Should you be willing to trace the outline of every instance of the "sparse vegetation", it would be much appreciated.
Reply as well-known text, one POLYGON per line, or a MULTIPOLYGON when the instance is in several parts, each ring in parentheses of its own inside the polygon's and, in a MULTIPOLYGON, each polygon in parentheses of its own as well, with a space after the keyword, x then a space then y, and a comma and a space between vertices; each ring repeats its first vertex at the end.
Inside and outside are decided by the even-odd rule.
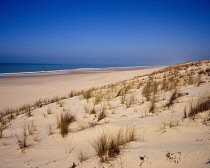
POLYGON ((49 124, 47 126, 47 132, 48 136, 55 134, 54 133, 53 128, 52 130, 52 126, 53 125, 49 124))
POLYGON ((48 107, 47 112, 48 115, 52 114, 52 109, 48 107))
POLYGON ((135 128, 132 126, 127 126, 129 127, 118 129, 120 130, 113 132, 115 133, 107 133, 103 132, 96 140, 91 143, 96 152, 97 156, 100 158, 101 162, 105 162, 110 160, 110 159, 115 157, 115 156, 119 155, 120 151, 120 146, 124 145, 129 142, 134 141, 136 140, 137 134, 135 128))
POLYGON ((135 101, 135 99, 134 95, 131 95, 130 98, 129 97, 126 101, 126 107, 128 108, 132 107, 130 106, 133 105, 135 101))
POLYGON ((197 114, 210 109, 210 99, 209 92, 206 92, 204 95, 200 96, 196 99, 194 99, 188 103, 189 112, 188 113, 188 117, 194 119, 197 114))
POLYGON ((27 137, 26 128, 24 124, 22 135, 20 137, 17 135, 16 134, 17 142, 19 147, 22 151, 23 154, 25 152, 25 148, 28 146, 27 141, 27 137))
POLYGON ((153 97, 153 98, 149 105, 149 111, 148 109, 149 113, 153 113, 155 109, 155 97, 153 97))
POLYGON ((57 128, 61 129, 60 130, 61 135, 64 137, 68 134, 69 130, 68 127, 72 122, 76 121, 76 119, 75 115, 74 115, 69 112, 64 113, 66 114, 61 113, 60 116, 57 117, 57 128))
POLYGON ((103 119, 107 116, 106 111, 106 107, 103 105, 102 105, 100 110, 98 114, 97 120, 99 121, 103 119))
POLYGON ((0 126, 0 140, 3 136, 3 130, 4 130, 2 126, 0 126))
POLYGON ((93 106, 94 107, 90 108, 86 105, 84 105, 84 109, 86 114, 96 114, 95 108, 94 104, 93 106))
POLYGON ((87 122, 89 123, 78 124, 78 126, 76 130, 79 131, 87 129, 97 127, 95 126, 102 125, 100 123, 96 122, 87 122))
POLYGON ((88 152, 84 150, 81 150, 76 153, 78 158, 80 162, 81 163, 85 161, 89 158, 88 153, 88 152))
POLYGON ((34 120, 33 120, 29 122, 28 123, 28 135, 33 135, 36 130, 36 127, 34 123, 34 120))
POLYGON ((167 104, 166 103, 166 107, 168 107, 169 108, 172 104, 173 106, 174 102, 180 95, 179 91, 175 90, 173 91, 172 92, 172 93, 167 104))
POLYGON ((162 132, 162 133, 166 132, 167 128, 171 128, 169 129, 179 126, 180 123, 178 119, 173 117, 172 117, 168 119, 163 121, 162 124, 159 129, 158 132, 162 132))

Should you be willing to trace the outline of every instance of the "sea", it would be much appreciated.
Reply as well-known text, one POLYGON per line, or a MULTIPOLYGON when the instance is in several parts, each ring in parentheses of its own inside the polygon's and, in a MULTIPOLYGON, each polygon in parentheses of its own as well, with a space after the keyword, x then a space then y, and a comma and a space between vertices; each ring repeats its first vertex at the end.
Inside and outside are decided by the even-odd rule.
POLYGON ((66 71, 70 70, 89 69, 94 69, 109 68, 126 67, 141 66, 139 65, 128 65, 122 64, 124 65, 108 64, 19 64, 21 63, 16 64, 4 63, 0 63, 0 74, 15 74, 34 73, 48 72, 59 71, 66 71))

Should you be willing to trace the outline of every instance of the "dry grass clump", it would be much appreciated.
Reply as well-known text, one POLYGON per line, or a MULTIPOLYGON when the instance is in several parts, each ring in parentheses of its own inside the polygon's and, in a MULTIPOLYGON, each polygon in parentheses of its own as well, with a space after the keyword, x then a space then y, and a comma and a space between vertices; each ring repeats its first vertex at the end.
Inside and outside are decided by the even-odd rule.
POLYGON ((37 107, 41 107, 43 102, 42 99, 37 99, 39 100, 35 101, 34 106, 37 107))
POLYGON ((156 99, 155 101, 155 96, 153 96, 153 98, 148 107, 149 108, 148 112, 151 113, 153 113, 155 109, 155 105, 156 99))
POLYGON ((186 107, 184 107, 183 112, 183 117, 184 119, 187 118, 187 112, 186 107))
POLYGON ((86 150, 81 150, 76 153, 78 158, 80 162, 81 163, 85 161, 89 158, 88 153, 86 150))
POLYGON ((48 124, 47 127, 47 132, 48 136, 55 134, 54 133, 53 129, 51 124, 48 124))
POLYGON ((162 124, 159 129, 158 132, 162 132, 162 133, 166 132, 167 128, 171 128, 169 129, 176 127, 180 125, 179 120, 175 118, 172 117, 170 118, 169 119, 164 121, 163 123, 162 121, 162 124))
POLYGON ((87 122, 89 123, 79 124, 78 125, 78 126, 76 130, 79 131, 81 131, 86 129, 93 128, 99 125, 102 125, 100 123, 96 122, 87 122))
POLYGON ((86 105, 84 105, 84 109, 86 114, 96 114, 95 108, 94 104, 92 108, 88 108, 88 106, 86 105))
POLYGON ((32 115, 32 111, 30 106, 28 106, 25 110, 26 115, 27 113, 27 117, 31 117, 32 115))
POLYGON ((188 105, 189 110, 188 115, 188 117, 194 119, 197 114, 210 109, 210 95, 207 91, 203 96, 201 96, 197 99, 195 99, 189 102, 188 105))
POLYGON ((28 122, 28 135, 33 135, 36 130, 36 127, 33 119, 32 121, 28 122))
POLYGON ((62 101, 57 101, 56 104, 60 107, 64 107, 64 102, 62 101))
POLYGON ((84 92, 83 96, 85 100, 86 99, 89 99, 93 97, 94 95, 94 93, 93 92, 97 89, 93 87, 92 89, 91 87, 88 91, 84 92))
POLYGON ((129 97, 126 101, 126 107, 128 108, 132 107, 130 106, 132 105, 135 103, 135 99, 134 95, 131 95, 130 98, 129 97))
POLYGON ((209 111, 205 117, 204 116, 203 122, 204 124, 208 124, 210 121, 210 113, 209 111))
POLYGON ((98 93, 95 95, 94 104, 95 105, 99 104, 102 100, 103 99, 103 95, 100 93, 98 93))
POLYGON ((167 121, 165 121, 162 123, 164 127, 165 127, 169 126, 167 127, 172 128, 178 126, 179 126, 179 122, 178 119, 172 118, 171 118, 167 121))
POLYGON ((48 107, 47 112, 48 115, 52 114, 52 109, 48 107))
POLYGON ((23 154, 25 152, 25 148, 28 147, 27 140, 26 126, 24 124, 22 136, 20 137, 17 135, 16 134, 17 142, 19 147, 22 151, 23 154))
POLYGON ((75 115, 70 113, 71 112, 66 112, 65 114, 61 113, 60 116, 57 116, 57 128, 61 129, 60 130, 61 135, 64 137, 68 134, 69 130, 68 131, 68 127, 72 122, 76 121, 76 119, 75 115))
POLYGON ((123 88, 120 89, 117 93, 116 97, 121 96, 122 96, 128 93, 131 88, 130 85, 126 86, 124 84, 123 88))
POLYGON ((107 116, 106 109, 107 108, 103 105, 102 107, 101 105, 101 108, 98 114, 97 119, 99 121, 103 119, 107 116))
POLYGON ((0 140, 3 136, 3 130, 4 130, 3 126, 0 126, 0 140))
POLYGON ((200 85, 202 81, 201 78, 202 80, 201 75, 202 74, 198 74, 196 80, 196 85, 197 87, 200 86, 200 85))
POLYGON ((96 140, 91 143, 91 144, 96 152, 97 156, 100 158, 101 162, 105 162, 110 160, 112 158, 116 157, 120 152, 120 146, 124 145, 129 142, 134 141, 138 138, 135 137, 137 136, 135 128, 132 126, 127 126, 129 127, 118 129, 120 130, 113 132, 115 133, 107 133, 103 132, 96 140))
POLYGON ((142 91, 142 95, 146 98, 146 101, 149 101, 151 96, 152 93, 153 95, 153 96, 157 93, 158 89, 158 87, 159 83, 155 81, 150 77, 152 76, 150 76, 148 81, 144 87, 142 91))
POLYGON ((150 98, 151 90, 151 86, 152 84, 150 80, 149 80, 144 87, 142 91, 142 94, 146 99, 147 102, 150 98))
POLYGON ((172 90, 172 93, 167 104, 166 103, 166 107, 168 107, 168 108, 172 105, 173 105, 175 100, 179 97, 180 97, 180 94, 178 90, 174 90, 173 92, 172 90))

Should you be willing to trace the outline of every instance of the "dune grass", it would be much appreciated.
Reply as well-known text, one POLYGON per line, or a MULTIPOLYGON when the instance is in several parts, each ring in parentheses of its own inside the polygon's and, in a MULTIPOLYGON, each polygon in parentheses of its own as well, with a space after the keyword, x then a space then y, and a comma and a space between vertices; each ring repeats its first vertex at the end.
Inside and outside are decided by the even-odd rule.
POLYGON ((76 152, 78 159, 80 162, 81 163, 85 161, 89 158, 88 153, 87 151, 83 149, 84 150, 78 150, 80 151, 76 152))
POLYGON ((105 106, 106 105, 102 105, 99 112, 98 111, 97 120, 99 121, 103 119, 107 116, 107 111, 105 110, 107 110, 105 106))
POLYGON ((81 131, 86 129, 93 128, 99 125, 102 125, 100 123, 96 122, 89 122, 87 123, 82 123, 78 124, 77 128, 76 129, 77 131, 81 131))
POLYGON ((2 126, 0 126, 0 140, 3 136, 3 130, 4 130, 2 126))
POLYGON ((47 132, 48 136, 55 134, 54 133, 53 129, 51 124, 48 124, 47 127, 47 132))
POLYGON ((93 147, 98 157, 100 158, 101 162, 106 162, 120 154, 120 147, 132 141, 133 141, 137 140, 137 136, 136 129, 132 126, 128 126, 125 128, 121 128, 113 133, 108 132, 104 132, 94 141, 91 144, 93 147))
POLYGON ((36 130, 36 127, 33 119, 32 121, 28 122, 28 126, 27 124, 28 128, 27 126, 28 130, 28 135, 33 135, 36 130))
POLYGON ((167 102, 166 107, 168 107, 168 108, 172 105, 173 105, 175 101, 179 96, 180 98, 180 92, 176 89, 177 90, 173 90, 170 96, 168 103, 167 102))
POLYGON ((194 119, 197 114, 202 113, 202 112, 210 109, 210 92, 208 92, 204 93, 201 97, 200 95, 197 99, 194 99, 188 103, 188 108, 189 112, 188 113, 188 117, 194 119))
POLYGON ((61 135, 64 137, 68 134, 69 130, 68 127, 72 122, 76 121, 76 119, 75 115, 70 113, 71 112, 66 112, 65 114, 61 113, 60 116, 57 116, 57 128, 61 129, 60 130, 61 135))
POLYGON ((17 143, 22 152, 23 153, 24 153, 26 148, 28 147, 27 138, 26 126, 24 124, 23 129, 23 131, 21 136, 16 135, 17 141, 17 143))

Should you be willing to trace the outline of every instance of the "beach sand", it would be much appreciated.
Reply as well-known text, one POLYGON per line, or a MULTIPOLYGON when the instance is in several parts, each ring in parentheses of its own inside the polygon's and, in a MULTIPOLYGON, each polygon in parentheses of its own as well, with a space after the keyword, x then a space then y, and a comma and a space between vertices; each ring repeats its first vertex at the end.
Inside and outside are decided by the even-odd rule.
POLYGON ((74 70, 58 72, 37 73, 25 74, 0 75, 0 111, 1 111, 7 108, 16 108, 21 106, 25 104, 34 103, 36 100, 46 98, 51 98, 55 96, 62 96, 67 94, 74 90, 78 91, 91 88, 92 87, 100 87, 114 82, 118 82, 122 80, 133 78, 134 76, 147 74, 164 67, 126 67, 124 68, 116 68, 100 69, 74 70))
POLYGON ((49 98, 66 95, 73 90, 81 91, 90 89, 92 87, 98 87, 98 88, 54 102, 40 106, 31 107, 31 110, 25 109, 14 114, 10 113, 0 119, 0 168, 72 168, 107 168, 111 167, 118 168, 155 168, 159 167, 170 168, 210 168, 210 110, 208 105, 200 111, 190 116, 192 111, 189 107, 197 105, 196 100, 209 102, 210 78, 210 60, 183 64, 173 67, 164 70, 163 67, 153 67, 145 69, 140 68, 101 69, 32 74, 6 75, 1 76, 0 81, 0 93, 1 109, 19 107, 25 104, 32 103, 36 100, 42 98, 49 98), (109 147, 99 148, 106 152, 97 152, 97 144, 101 144, 104 139, 98 139, 105 136, 105 144, 110 144, 109 147), (68 119, 69 125, 65 127, 59 123, 67 123, 60 119, 67 114, 74 117, 68 119), (158 70, 162 70, 155 73, 151 73, 158 70))

